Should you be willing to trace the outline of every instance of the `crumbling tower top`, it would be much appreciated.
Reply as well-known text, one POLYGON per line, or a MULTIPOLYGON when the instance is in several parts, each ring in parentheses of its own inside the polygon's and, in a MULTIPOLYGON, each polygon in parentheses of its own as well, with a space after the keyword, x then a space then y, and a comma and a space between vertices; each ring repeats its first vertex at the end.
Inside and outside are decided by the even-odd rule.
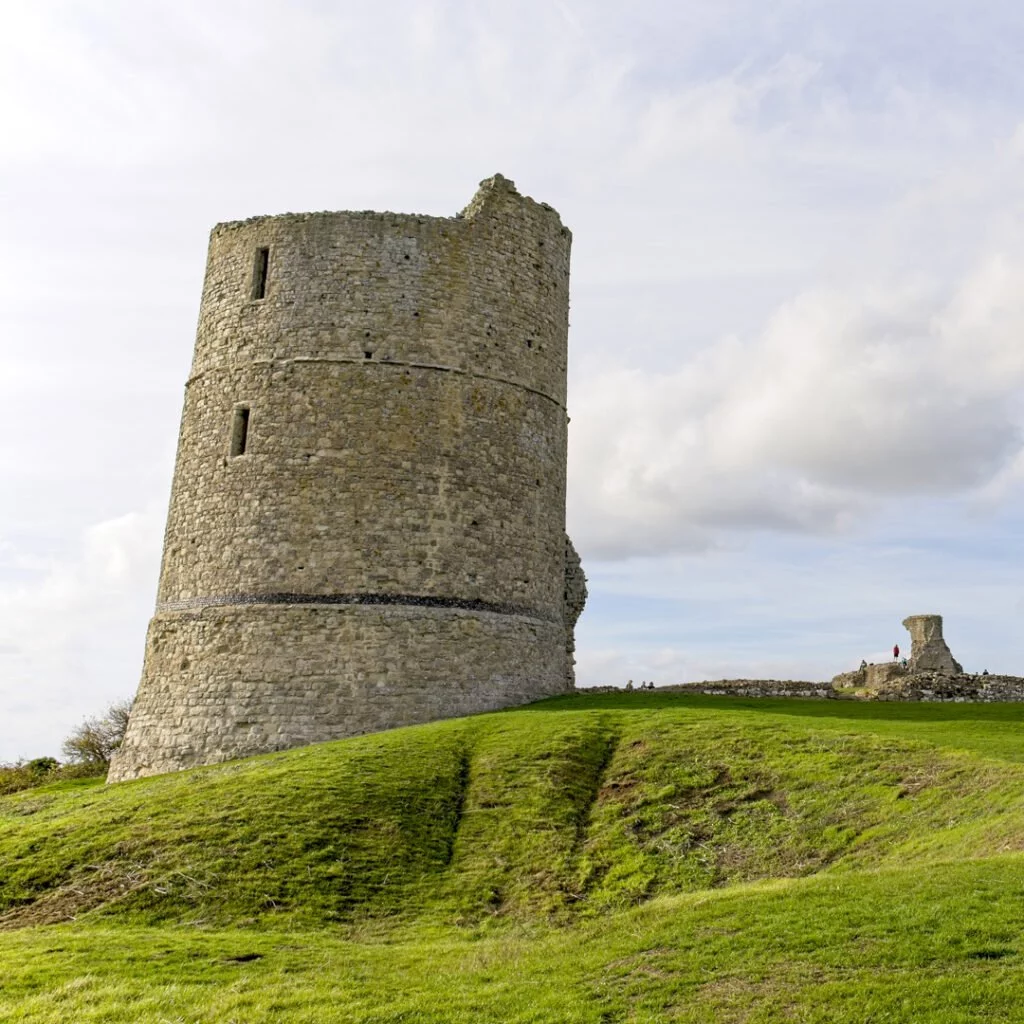
POLYGON ((906 618, 902 623, 911 635, 912 647, 910 659, 910 671, 930 671, 948 675, 958 675, 963 673, 962 666, 954 659, 943 637, 943 621, 941 615, 919 615, 906 618))

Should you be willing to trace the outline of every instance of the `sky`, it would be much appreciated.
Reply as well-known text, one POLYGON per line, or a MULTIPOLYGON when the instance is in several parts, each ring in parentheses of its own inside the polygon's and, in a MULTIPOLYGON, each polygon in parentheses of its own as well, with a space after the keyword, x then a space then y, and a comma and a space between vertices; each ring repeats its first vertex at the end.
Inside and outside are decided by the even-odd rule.
POLYGON ((365 208, 452 216, 495 171, 556 208, 573 232, 570 347, 568 524, 589 576, 590 600, 577 632, 578 683, 678 682, 739 676, 822 679, 909 643, 900 621, 909 614, 942 613, 951 649, 968 670, 1024 674, 1024 29, 1024 7, 1006 0, 708 0, 328 3, 323 0, 2 0, 0 33, 0 762, 55 753, 75 724, 135 691, 154 598, 183 389, 192 351, 208 231, 215 222, 289 211, 365 208))

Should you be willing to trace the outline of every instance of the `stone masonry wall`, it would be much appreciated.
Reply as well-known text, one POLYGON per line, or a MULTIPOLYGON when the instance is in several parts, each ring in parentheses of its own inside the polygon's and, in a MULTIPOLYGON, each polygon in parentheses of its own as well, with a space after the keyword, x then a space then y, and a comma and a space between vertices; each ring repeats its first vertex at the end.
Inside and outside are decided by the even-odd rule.
POLYGON ((266 605, 217 607, 182 613, 159 613, 151 622, 147 637, 146 686, 132 712, 131 726, 118 759, 138 776, 175 770, 187 764, 211 763, 348 735, 500 708, 535 700, 540 692, 564 692, 562 627, 524 616, 403 606, 266 605))
POLYGON ((756 697, 825 698, 835 695, 829 683, 806 681, 737 679, 700 682, 663 686, 657 687, 658 692, 674 692, 721 696, 756 697))
MULTIPOLYGON (((1024 702, 1024 677, 988 675, 953 675, 939 672, 913 673, 904 671, 893 675, 884 683, 851 692, 850 687, 864 680, 864 672, 846 673, 829 682, 742 679, 699 682, 658 686, 655 692, 661 693, 670 692, 706 695, 754 698, 813 698, 842 700, 980 703, 1024 702)), ((601 686, 578 690, 580 694, 607 692, 628 692, 621 687, 601 686)), ((637 690, 638 697, 646 691, 637 690)))
POLYGON ((144 670, 124 746, 112 765, 111 781, 402 724, 514 704, 572 689, 572 629, 586 590, 565 538, 566 378, 570 234, 552 208, 519 195, 512 183, 498 175, 484 183, 465 213, 453 219, 376 213, 326 213, 261 217, 213 228, 193 364, 186 391, 155 617, 149 632, 144 670))
POLYGON ((901 678, 894 678, 884 685, 877 686, 866 695, 868 699, 888 701, 964 702, 992 703, 1001 702, 1024 702, 1024 678, 1008 676, 988 675, 954 675, 944 672, 913 672, 901 678))

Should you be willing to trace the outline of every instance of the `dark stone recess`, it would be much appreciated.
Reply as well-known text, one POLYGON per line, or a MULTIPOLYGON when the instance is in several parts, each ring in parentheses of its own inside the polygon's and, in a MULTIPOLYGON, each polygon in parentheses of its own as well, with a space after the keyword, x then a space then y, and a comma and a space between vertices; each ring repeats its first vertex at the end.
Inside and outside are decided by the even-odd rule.
POLYGON ((156 609, 157 613, 193 610, 205 608, 239 605, 387 605, 452 609, 527 617, 540 621, 555 621, 533 609, 509 604, 502 604, 469 599, 380 593, 314 594, 281 592, 273 593, 215 595, 160 603, 156 609))

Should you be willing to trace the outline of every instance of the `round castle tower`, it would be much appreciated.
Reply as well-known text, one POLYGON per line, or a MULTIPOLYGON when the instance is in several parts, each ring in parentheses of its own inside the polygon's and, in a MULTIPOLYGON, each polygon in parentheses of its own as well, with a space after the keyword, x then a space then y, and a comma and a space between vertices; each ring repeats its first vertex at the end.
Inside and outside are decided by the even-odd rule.
POLYGON ((519 704, 572 689, 572 629, 585 601, 585 581, 565 532, 567 332, 570 236, 554 209, 522 196, 498 174, 485 182, 464 212, 455 218, 344 212, 261 217, 215 226, 211 235, 193 367, 187 383, 156 609, 148 633, 144 670, 125 739, 111 766, 111 782, 369 731, 519 704))

